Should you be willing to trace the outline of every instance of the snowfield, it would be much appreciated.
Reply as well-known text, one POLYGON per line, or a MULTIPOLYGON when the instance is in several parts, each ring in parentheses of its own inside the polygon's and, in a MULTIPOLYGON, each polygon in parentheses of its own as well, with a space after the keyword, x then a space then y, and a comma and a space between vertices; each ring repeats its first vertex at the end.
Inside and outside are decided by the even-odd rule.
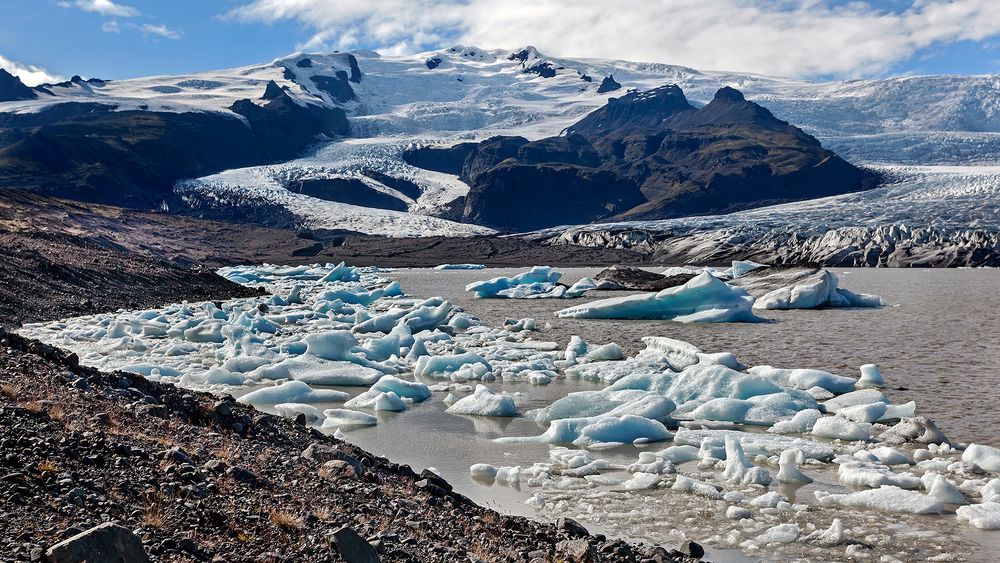
MULTIPOLYGON (((192 389, 236 396, 238 400, 287 417, 304 416, 308 425, 349 438, 352 430, 388 423, 381 413, 391 412, 415 425, 427 424, 408 417, 434 416, 435 423, 466 428, 473 440, 489 441, 507 451, 525 449, 542 455, 529 464, 495 466, 475 462, 468 471, 478 484, 514 487, 544 519, 566 514, 661 543, 677 538, 665 530, 680 530, 711 546, 770 560, 867 558, 909 560, 969 555, 955 528, 996 529, 996 500, 1000 498, 1000 450, 988 446, 953 442, 929 419, 917 415, 917 404, 894 405, 880 389, 887 380, 872 363, 860 367, 860 378, 803 368, 748 367, 728 352, 707 353, 689 343, 661 336, 643 337, 645 348, 627 359, 615 343, 547 342, 533 318, 488 327, 443 297, 415 298, 379 269, 315 264, 303 266, 243 266, 219 270, 229 280, 267 289, 270 294, 218 303, 184 303, 143 311, 122 311, 25 326, 20 333, 77 352, 82 363, 108 370, 121 369, 192 389), (568 393, 537 409, 525 409, 535 388, 567 378, 590 380, 590 389, 568 393), (530 434, 508 432, 488 420, 532 420, 538 430, 530 434), (796 494, 795 487, 806 482, 811 487, 796 494), (907 534, 883 534, 887 527, 907 534)), ((683 293, 685 308, 709 310, 727 284, 705 271, 683 293)), ((498 278, 477 287, 489 296, 499 287, 530 279, 498 278)), ((535 268, 532 277, 552 279, 551 269, 535 268)), ((740 293, 741 307, 748 311, 753 300, 740 293)))
POLYGON ((711 222, 719 229, 743 229, 738 236, 768 237, 767 227, 746 228, 739 225, 793 217, 799 234, 810 235, 834 223, 853 228, 929 228, 949 242, 957 236, 940 223, 995 230, 997 185, 995 169, 912 168, 916 165, 988 165, 1000 162, 1000 78, 993 76, 921 76, 819 83, 733 72, 697 70, 671 64, 548 57, 531 47, 509 51, 460 46, 409 56, 384 56, 371 52, 354 52, 360 76, 349 83, 356 99, 337 101, 313 77, 353 71, 347 53, 297 53, 263 64, 225 70, 104 82, 79 81, 51 87, 36 100, 0 103, 0 112, 34 112, 61 102, 96 102, 126 109, 178 112, 206 111, 228 113, 233 102, 240 99, 259 100, 268 82, 272 80, 300 103, 345 108, 352 126, 352 139, 321 140, 311 152, 287 163, 229 171, 180 183, 179 192, 215 202, 269 201, 286 207, 309 228, 338 228, 398 236, 448 235, 469 236, 492 231, 429 218, 469 190, 453 176, 416 169, 401 160, 402 151, 415 145, 447 145, 499 135, 521 135, 533 139, 559 134, 568 125, 629 89, 646 90, 672 82, 680 86, 694 104, 707 103, 721 86, 735 87, 779 117, 799 126, 857 164, 879 164, 893 179, 889 186, 874 192, 741 214, 731 220, 715 218, 682 220, 655 225, 654 231, 695 229, 706 233, 711 222), (327 203, 308 196, 291 197, 283 187, 302 178, 355 178, 406 203, 406 212, 327 203), (360 173, 369 169, 414 182, 422 191, 412 199, 360 173), (604 77, 613 76, 623 89, 601 93, 597 91, 604 77))

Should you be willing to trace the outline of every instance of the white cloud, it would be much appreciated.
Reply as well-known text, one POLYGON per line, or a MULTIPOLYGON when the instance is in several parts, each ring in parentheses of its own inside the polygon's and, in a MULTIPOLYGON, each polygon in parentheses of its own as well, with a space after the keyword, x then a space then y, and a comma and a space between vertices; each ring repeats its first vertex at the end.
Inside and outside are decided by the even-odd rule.
POLYGON ((873 0, 833 4, 826 0, 619 0, 613 3, 602 0, 504 0, 253 0, 229 12, 229 17, 252 22, 297 21, 313 35, 301 45, 310 49, 374 46, 412 52, 445 46, 446 41, 474 44, 485 48, 533 45, 554 55, 611 58, 675 63, 705 69, 722 69, 792 76, 858 76, 882 73, 921 50, 962 40, 980 41, 1000 34, 1000 7, 996 0, 908 0, 901 9, 887 10, 873 0))
POLYGON ((102 31, 109 33, 121 33, 121 28, 117 20, 110 20, 103 23, 101 27, 102 31))
POLYGON ((51 73, 40 67, 32 65, 28 65, 17 62, 0 55, 0 67, 12 74, 19 77, 23 83, 29 86, 33 86, 44 83, 52 83, 64 81, 64 77, 51 73))
POLYGON ((176 40, 181 38, 182 32, 168 28, 167 26, 162 24, 159 25, 147 24, 140 25, 139 29, 147 36, 152 35, 159 36, 164 38, 176 40))
POLYGON ((71 1, 65 0, 58 3, 60 6, 68 8, 75 7, 84 11, 96 13, 108 17, 136 17, 141 15, 140 11, 134 7, 117 3, 111 0, 77 0, 71 1))

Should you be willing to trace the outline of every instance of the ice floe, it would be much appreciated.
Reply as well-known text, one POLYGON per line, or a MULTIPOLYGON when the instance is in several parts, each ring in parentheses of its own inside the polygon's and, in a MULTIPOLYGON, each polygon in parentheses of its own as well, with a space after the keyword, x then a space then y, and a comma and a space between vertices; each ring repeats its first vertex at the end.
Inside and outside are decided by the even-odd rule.
POLYGON ((757 309, 808 309, 826 307, 879 307, 884 304, 881 298, 877 296, 856 293, 840 287, 836 275, 827 270, 822 270, 818 274, 795 285, 777 289, 760 297, 752 306, 757 309))
POLYGON ((666 289, 656 293, 650 293, 600 300, 557 311, 555 316, 569 318, 612 319, 659 319, 685 323, 690 322, 755 322, 760 320, 752 311, 754 299, 743 289, 729 285, 708 273, 703 272, 683 285, 666 289))

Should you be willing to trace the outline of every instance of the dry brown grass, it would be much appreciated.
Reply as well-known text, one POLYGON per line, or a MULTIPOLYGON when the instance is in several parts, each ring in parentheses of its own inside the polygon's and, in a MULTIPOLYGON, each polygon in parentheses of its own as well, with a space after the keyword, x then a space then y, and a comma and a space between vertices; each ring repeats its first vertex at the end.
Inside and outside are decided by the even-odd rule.
POLYGON ((304 526, 303 519, 289 512, 274 510, 272 510, 269 515, 270 522, 279 528, 285 531, 289 531, 301 529, 304 526))
POLYGON ((20 392, 20 388, 12 383, 5 383, 0 386, 0 394, 10 399, 15 399, 19 396, 20 392))
POLYGON ((325 507, 321 507, 316 509, 311 514, 320 521, 325 522, 329 521, 333 518, 334 514, 329 508, 325 507))
POLYGON ((54 461, 50 460, 46 460, 39 463, 37 467, 38 471, 45 473, 51 473, 58 472, 60 468, 54 461))
POLYGON ((65 422, 68 413, 66 407, 60 404, 58 404, 49 408, 48 411, 49 417, 53 420, 59 422, 65 422))
POLYGON ((148 507, 143 513, 142 519, 141 521, 144 526, 157 529, 162 528, 165 524, 165 518, 159 503, 148 507))
POLYGON ((33 414, 39 414, 45 411, 45 406, 41 402, 37 401, 30 401, 20 404, 20 406, 29 412, 33 414))

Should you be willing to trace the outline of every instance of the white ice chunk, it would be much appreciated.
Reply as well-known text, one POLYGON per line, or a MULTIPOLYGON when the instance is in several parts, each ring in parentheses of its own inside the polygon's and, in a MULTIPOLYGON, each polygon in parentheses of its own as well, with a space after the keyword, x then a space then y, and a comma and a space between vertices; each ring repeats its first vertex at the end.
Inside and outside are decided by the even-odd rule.
POLYGON ((511 417, 519 415, 513 396, 507 393, 493 393, 485 385, 477 385, 473 394, 459 399, 447 409, 448 413, 482 416, 511 417))
POLYGON ((622 483, 622 487, 627 490, 644 490, 652 488, 659 484, 662 478, 659 474, 651 473, 635 473, 632 478, 622 483))
POLYGON ((784 483, 811 483, 813 479, 801 471, 796 465, 804 462, 805 458, 800 449, 794 448, 781 452, 779 459, 779 471, 776 477, 777 481, 784 483))
POLYGON ((723 497, 722 493, 714 486, 708 483, 701 481, 682 475, 677 475, 671 489, 674 491, 690 493, 712 499, 721 500, 723 497))
POLYGON ((911 490, 907 490, 894 486, 884 486, 880 488, 845 494, 834 494, 824 491, 815 491, 814 493, 820 505, 829 507, 860 508, 892 513, 935 514, 944 511, 944 503, 939 499, 911 490))
POLYGON ((884 387, 884 379, 877 365, 873 364, 865 364, 860 367, 861 376, 856 385, 857 388, 879 388, 884 387))
POLYGON ((967 463, 972 463, 987 471, 994 472, 1000 472, 1000 449, 984 445, 976 444, 970 444, 962 454, 962 460, 967 463))
POLYGON ((685 323, 694 322, 756 322, 761 320, 752 313, 753 298, 744 289, 728 285, 705 271, 683 285, 665 289, 657 293, 649 293, 601 300, 557 311, 555 316, 569 318, 614 319, 662 319, 685 323))
POLYGON ((977 528, 995 530, 1000 529, 1000 502, 983 502, 985 503, 965 506, 962 506, 957 509, 957 516, 959 520, 965 521, 977 528))
POLYGON ((257 405, 263 405, 295 402, 304 403, 337 402, 349 399, 350 395, 341 391, 322 389, 314 389, 304 382, 298 381, 288 381, 277 386, 258 389, 239 397, 238 401, 246 404, 257 405))
POLYGON ((757 542, 762 544, 779 543, 790 543, 798 539, 800 532, 798 525, 791 523, 775 525, 770 528, 764 533, 757 537, 757 542))
POLYGON ((364 408, 385 411, 400 412, 407 409, 407 403, 394 392, 384 392, 376 390, 370 390, 361 394, 346 402, 344 406, 352 408, 364 408))
POLYGON ((309 404, 288 402, 290 403, 285 403, 275 404, 274 408, 277 413, 283 417, 291 419, 295 419, 299 414, 303 414, 307 422, 316 422, 322 415, 318 408, 309 404))
POLYGON ((795 285, 775 290, 759 298, 754 305, 754 309, 796 309, 830 307, 879 307, 883 305, 882 299, 878 296, 859 294, 838 287, 838 279, 833 273, 823 269, 821 272, 795 285))
POLYGON ((813 435, 833 439, 837 439, 853 441, 860 440, 868 440, 870 437, 870 432, 866 427, 839 416, 829 416, 823 417, 816 421, 811 432, 813 435))
POLYGON ((824 416, 818 409, 806 409, 796 413, 790 420, 777 422, 772 427, 768 429, 768 432, 779 434, 802 433, 806 433, 811 431, 816 421, 824 416))
POLYGON ((326 418, 321 426, 326 429, 371 426, 377 425, 378 420, 375 416, 357 411, 346 409, 326 409, 323 414, 326 418))
POLYGON ((802 390, 808 390, 813 387, 820 387, 836 394, 841 394, 854 390, 856 383, 854 379, 815 369, 783 369, 770 366, 754 366, 747 371, 766 378, 783 387, 791 387, 802 390))

